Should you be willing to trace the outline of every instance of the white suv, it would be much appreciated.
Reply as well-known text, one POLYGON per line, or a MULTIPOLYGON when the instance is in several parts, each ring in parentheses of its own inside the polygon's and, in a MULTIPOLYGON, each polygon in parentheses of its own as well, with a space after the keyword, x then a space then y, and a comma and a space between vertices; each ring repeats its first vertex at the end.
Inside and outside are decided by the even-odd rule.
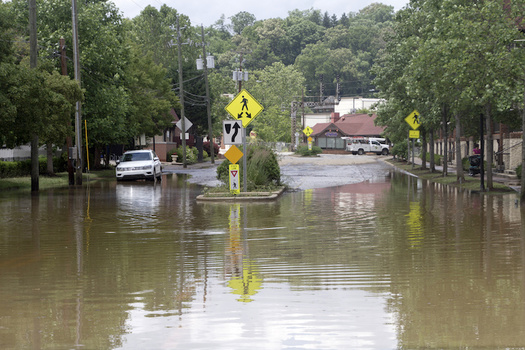
POLYGON ((134 150, 132 151, 128 151, 124 153, 117 165, 116 172, 116 180, 122 180, 146 179, 150 180, 161 179, 162 171, 161 162, 153 150, 134 150))

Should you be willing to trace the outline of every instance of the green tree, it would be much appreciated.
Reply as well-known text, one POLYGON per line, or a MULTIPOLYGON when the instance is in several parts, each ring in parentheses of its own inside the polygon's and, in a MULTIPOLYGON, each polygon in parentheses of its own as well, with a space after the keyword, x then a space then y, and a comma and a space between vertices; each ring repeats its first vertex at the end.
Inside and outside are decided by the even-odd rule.
POLYGON ((245 28, 253 25, 256 21, 256 17, 252 14, 248 12, 244 11, 242 11, 231 17, 230 18, 232 25, 233 33, 239 35, 242 33, 245 28))
POLYGON ((275 63, 271 66, 267 66, 264 70, 255 72, 255 77, 246 87, 261 104, 264 108, 263 112, 250 124, 253 130, 257 132, 258 137, 266 141, 274 142, 279 141, 289 142, 291 138, 290 132, 291 128, 290 123, 290 106, 292 101, 301 95, 304 84, 304 78, 300 72, 292 66, 286 66, 281 63, 275 63))
MULTIPOLYGON (((515 66, 508 46, 517 32, 517 28, 503 6, 498 1, 487 1, 477 4, 465 4, 461 0, 439 1, 412 1, 408 7, 398 13, 394 35, 373 73, 377 74, 376 82, 381 91, 381 95, 389 101, 380 108, 378 122, 388 126, 388 133, 402 128, 394 128, 392 123, 403 124, 402 117, 409 113, 408 108, 416 108, 425 116, 423 124, 427 130, 433 131, 440 124, 446 136, 449 131, 447 124, 454 115, 456 132, 456 157, 460 160, 459 139, 464 129, 475 122, 474 117, 483 111, 487 117, 487 125, 493 124, 491 114, 496 110, 502 111, 510 109, 508 94, 512 91, 515 80, 511 78, 515 66)), ((488 152, 491 163, 493 153, 489 136, 488 152)), ((491 166, 488 170, 489 189, 491 189, 491 166)), ((461 169, 458 173, 458 181, 462 180, 461 169)), ((487 130, 487 134, 492 136, 492 131, 487 130)))

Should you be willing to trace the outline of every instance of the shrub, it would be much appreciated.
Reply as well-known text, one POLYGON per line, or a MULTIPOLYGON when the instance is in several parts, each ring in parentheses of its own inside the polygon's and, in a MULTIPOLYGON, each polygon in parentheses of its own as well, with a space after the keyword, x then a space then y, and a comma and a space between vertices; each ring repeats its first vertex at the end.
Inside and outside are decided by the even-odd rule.
POLYGON ((296 152, 294 153, 303 156, 317 156, 317 155, 322 153, 323 152, 321 148, 317 146, 312 146, 312 150, 309 150, 307 145, 301 145, 299 147, 298 145, 296 152))
MULTIPOLYGON (((31 159, 20 161, 0 161, 0 178, 22 177, 31 175, 31 159)), ((53 158, 53 164, 55 173, 67 171, 67 154, 66 156, 56 157, 53 158)), ((47 159, 42 157, 39 160, 39 174, 43 175, 47 174, 47 159)))
MULTIPOLYGON (((206 154, 211 155, 210 144, 210 143, 208 140, 207 142, 203 142, 203 149, 208 153, 206 154)), ((214 143, 213 142, 214 156, 216 156, 219 154, 219 150, 220 148, 218 144, 214 143)))
POLYGON ((519 179, 521 179, 522 169, 522 164, 518 166, 515 171, 516 171, 516 174, 519 179))
MULTIPOLYGON (((269 147, 253 144, 248 146, 247 153, 247 191, 253 191, 262 188, 274 187, 280 185, 281 185, 280 170, 276 154, 269 147)), ((227 185, 229 184, 229 165, 231 164, 228 160, 224 160, 217 168, 217 178, 227 185)), ((241 174, 243 171, 243 166, 242 161, 239 163, 241 174)))
POLYGON ((395 143, 394 146, 390 149, 390 153, 395 157, 397 157, 401 159, 407 159, 408 155, 407 147, 407 143, 405 142, 395 143))
MULTIPOLYGON (((438 166, 442 165, 442 162, 443 156, 438 154, 434 153, 434 164, 438 166)), ((427 159, 430 159, 430 154, 431 153, 427 152, 427 159)), ((468 164, 468 160, 467 158, 467 162, 468 164)), ((463 159, 462 161, 464 161, 463 159)), ((464 168, 464 165, 463 166, 464 168)), ((468 170, 468 167, 467 168, 468 170)))
POLYGON ((464 171, 468 171, 470 167, 470 163, 468 157, 462 159, 462 166, 464 171))

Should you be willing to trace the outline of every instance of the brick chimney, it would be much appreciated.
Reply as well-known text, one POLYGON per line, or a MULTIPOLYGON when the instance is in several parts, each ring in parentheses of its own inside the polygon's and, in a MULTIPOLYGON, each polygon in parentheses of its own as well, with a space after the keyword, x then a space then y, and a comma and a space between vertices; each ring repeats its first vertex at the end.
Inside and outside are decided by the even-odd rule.
POLYGON ((330 121, 333 123, 337 122, 340 118, 340 113, 332 112, 331 114, 330 121))

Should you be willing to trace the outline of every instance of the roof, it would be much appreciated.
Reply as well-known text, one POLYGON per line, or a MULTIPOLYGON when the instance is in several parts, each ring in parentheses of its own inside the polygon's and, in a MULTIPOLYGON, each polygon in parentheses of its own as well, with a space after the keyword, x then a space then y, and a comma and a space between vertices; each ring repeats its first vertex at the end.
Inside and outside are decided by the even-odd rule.
POLYGON ((381 135, 385 128, 383 127, 375 126, 374 122, 377 117, 374 113, 371 117, 367 114, 345 114, 338 120, 334 122, 324 123, 319 123, 313 126, 313 131, 312 136, 317 136, 327 130, 331 130, 333 131, 337 129, 345 136, 374 136, 381 135))

